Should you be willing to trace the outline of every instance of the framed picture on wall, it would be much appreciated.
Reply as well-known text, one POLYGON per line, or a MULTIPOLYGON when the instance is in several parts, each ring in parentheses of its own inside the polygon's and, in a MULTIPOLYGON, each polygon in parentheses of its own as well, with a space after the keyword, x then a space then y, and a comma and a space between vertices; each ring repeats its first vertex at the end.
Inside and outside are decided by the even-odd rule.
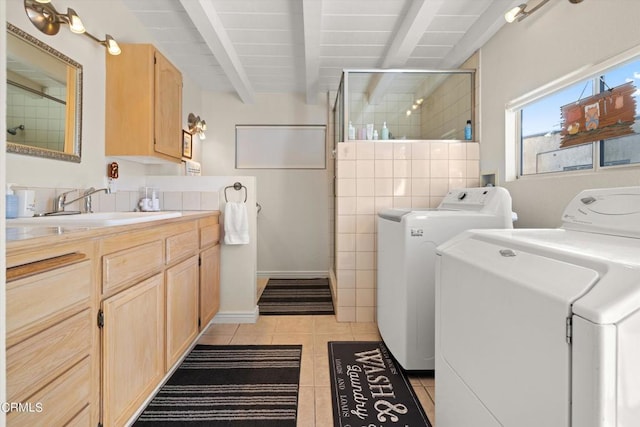
POLYGON ((183 132, 182 157, 190 159, 192 158, 192 134, 187 131, 183 130, 183 132))

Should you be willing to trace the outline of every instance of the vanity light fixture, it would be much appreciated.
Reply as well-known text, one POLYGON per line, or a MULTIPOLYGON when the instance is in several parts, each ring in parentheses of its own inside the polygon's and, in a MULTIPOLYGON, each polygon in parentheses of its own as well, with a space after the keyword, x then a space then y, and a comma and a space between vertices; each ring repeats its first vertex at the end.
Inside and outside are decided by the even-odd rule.
MULTIPOLYGON (((549 0, 541 0, 536 6, 529 10, 527 10, 527 4, 524 3, 511 9, 505 13, 504 17, 507 23, 512 23, 515 21, 519 22, 527 17, 533 13, 545 4, 549 2, 549 0)), ((570 3, 575 4, 581 3, 584 0, 569 0, 570 3)))
POLYGON ((536 6, 529 10, 527 10, 527 4, 521 4, 511 9, 505 13, 504 17, 507 23, 511 23, 515 21, 520 21, 524 19, 533 13, 549 1, 550 0, 543 0, 536 5, 536 6))
POLYGON ((189 113, 188 118, 188 124, 189 132, 193 134, 197 134, 201 140, 207 139, 204 133, 207 129, 206 121, 197 116, 193 113, 189 113))
POLYGON ((105 40, 101 40, 87 32, 79 16, 72 8, 68 8, 66 14, 59 13, 50 2, 52 0, 24 0, 24 5, 26 13, 32 23, 42 32, 48 35, 54 35, 59 32, 61 24, 67 24, 72 32, 78 34, 84 34, 99 43, 105 46, 111 55, 119 55, 121 51, 117 43, 112 36, 107 35, 105 40))

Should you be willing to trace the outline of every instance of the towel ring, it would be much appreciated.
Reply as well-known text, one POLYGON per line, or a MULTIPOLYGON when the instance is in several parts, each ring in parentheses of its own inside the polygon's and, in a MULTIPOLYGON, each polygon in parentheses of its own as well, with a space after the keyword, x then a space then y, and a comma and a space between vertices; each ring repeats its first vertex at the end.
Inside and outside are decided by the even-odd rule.
POLYGON ((239 190, 243 189, 245 190, 245 194, 244 201, 246 204, 247 200, 248 192, 246 187, 239 182, 235 182, 232 186, 226 186, 224 190, 225 202, 228 202, 227 191, 228 189, 232 188, 237 191, 241 191, 239 190))

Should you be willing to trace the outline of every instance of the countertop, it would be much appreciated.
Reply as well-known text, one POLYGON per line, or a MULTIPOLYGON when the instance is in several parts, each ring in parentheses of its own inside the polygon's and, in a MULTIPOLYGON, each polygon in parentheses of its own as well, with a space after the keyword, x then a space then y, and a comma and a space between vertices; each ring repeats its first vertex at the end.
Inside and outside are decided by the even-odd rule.
POLYGON ((7 226, 5 229, 6 249, 17 249, 23 246, 42 245, 85 238, 91 238, 113 233, 125 229, 130 230, 139 229, 176 222, 196 219, 214 214, 219 215, 221 211, 183 211, 181 216, 172 218, 129 224, 106 226, 66 226, 62 227, 52 226, 7 226))

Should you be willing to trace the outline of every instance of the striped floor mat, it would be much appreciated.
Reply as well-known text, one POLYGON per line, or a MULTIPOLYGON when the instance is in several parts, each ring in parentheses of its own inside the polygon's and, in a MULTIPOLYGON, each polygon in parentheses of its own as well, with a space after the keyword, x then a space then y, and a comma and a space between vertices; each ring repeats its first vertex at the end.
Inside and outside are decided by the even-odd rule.
POLYGON ((332 300, 328 279, 324 278, 319 278, 315 279, 269 279, 267 284, 258 302, 260 315, 315 315, 334 314, 334 310, 332 300))
POLYGON ((231 345, 225 346, 197 345, 151 401, 133 425, 138 427, 157 426, 176 427, 181 426, 194 427, 198 426, 271 427, 296 427, 296 421, 302 345, 231 345))

